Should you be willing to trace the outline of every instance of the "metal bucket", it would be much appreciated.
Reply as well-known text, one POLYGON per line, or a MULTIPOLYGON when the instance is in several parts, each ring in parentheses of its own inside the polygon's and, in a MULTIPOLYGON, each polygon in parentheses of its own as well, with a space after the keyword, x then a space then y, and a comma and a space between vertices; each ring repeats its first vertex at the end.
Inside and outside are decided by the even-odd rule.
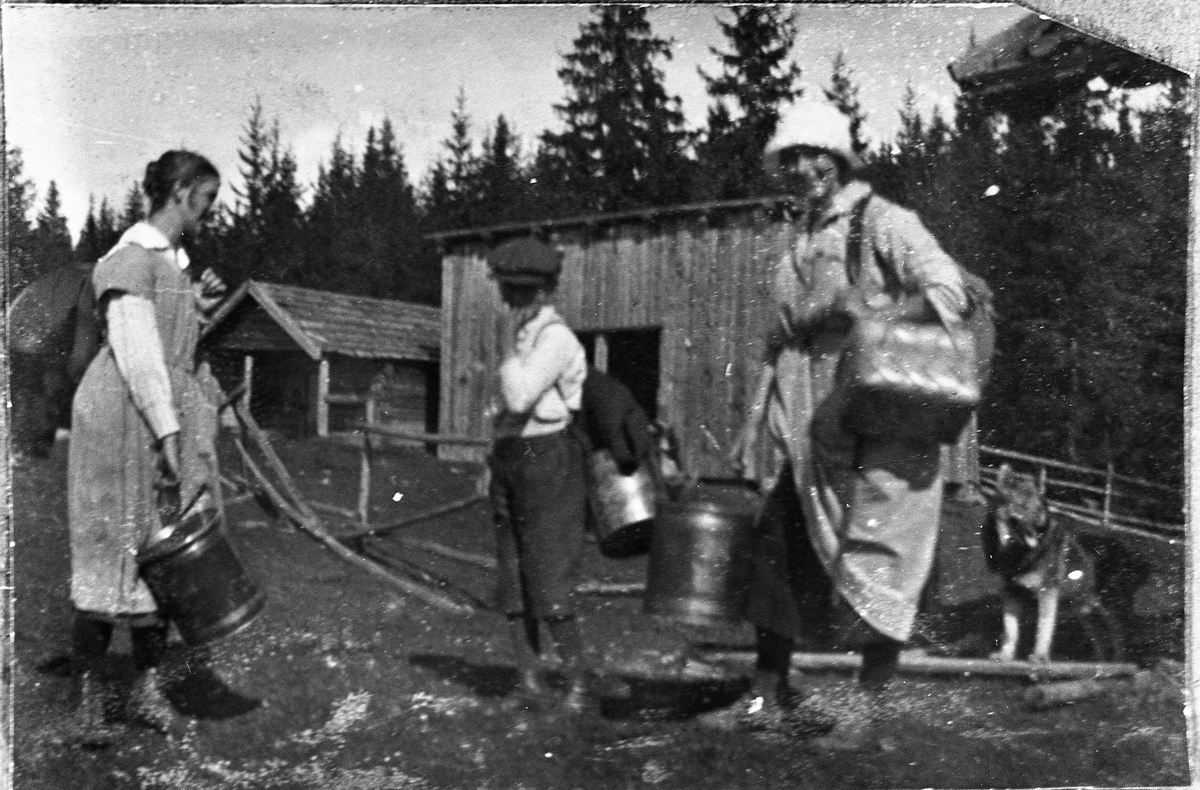
POLYGON ((137 553, 140 572, 154 596, 163 615, 174 623, 187 645, 196 646, 232 634, 246 626, 264 606, 265 597, 247 575, 234 549, 219 527, 220 519, 216 511, 205 511, 188 517, 137 553))
POLYGON ((643 464, 631 475, 621 474, 610 452, 606 450, 597 450, 588 456, 589 494, 598 546, 606 556, 619 558, 635 556, 649 551, 653 534, 657 491, 653 478, 643 464))
POLYGON ((752 482, 734 479, 703 479, 676 500, 662 503, 656 521, 648 568, 644 608, 647 614, 667 617, 685 624, 702 626, 736 624, 742 621, 749 579, 751 539, 762 498, 752 482))

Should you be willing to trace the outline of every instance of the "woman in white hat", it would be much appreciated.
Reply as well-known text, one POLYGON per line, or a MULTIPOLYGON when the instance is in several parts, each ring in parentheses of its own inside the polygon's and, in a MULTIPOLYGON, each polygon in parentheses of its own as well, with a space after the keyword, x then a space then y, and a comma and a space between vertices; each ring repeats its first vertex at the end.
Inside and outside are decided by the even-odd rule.
POLYGON ((884 688, 896 671, 900 648, 911 634, 920 594, 930 573, 938 527, 941 487, 938 442, 904 442, 857 435, 844 429, 835 372, 854 316, 878 307, 922 313, 931 308, 958 316, 970 308, 959 270, 913 213, 872 194, 871 186, 853 176, 863 163, 852 147, 849 119, 830 105, 800 101, 785 115, 765 152, 764 166, 798 202, 795 245, 777 267, 773 285, 776 310, 759 392, 733 453, 735 462, 751 473, 757 437, 765 427, 787 460, 765 503, 754 553, 752 588, 746 614, 756 628, 757 663, 751 693, 732 712, 740 722, 789 723, 798 734, 826 733, 836 722, 822 712, 798 704, 803 694, 788 685, 790 655, 798 639, 857 648, 864 658, 858 681, 869 688, 884 688), (861 240, 862 256, 848 249, 851 236, 861 240))

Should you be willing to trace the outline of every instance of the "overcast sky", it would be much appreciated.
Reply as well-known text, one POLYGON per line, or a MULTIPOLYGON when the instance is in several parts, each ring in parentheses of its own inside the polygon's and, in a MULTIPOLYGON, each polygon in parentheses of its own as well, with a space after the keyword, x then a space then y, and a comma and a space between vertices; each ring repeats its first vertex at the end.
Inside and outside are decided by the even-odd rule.
MULTIPOLYGON (((349 149, 360 151, 368 128, 390 117, 414 181, 418 183, 439 153, 460 86, 465 92, 477 142, 503 113, 531 151, 538 133, 559 123, 552 106, 565 96, 556 72, 591 11, 582 5, 545 6, 112 6, 4 5, 2 12, 7 144, 22 149, 27 176, 35 180, 40 201, 50 180, 57 182, 73 235, 86 215, 89 193, 119 206, 131 183, 141 178, 146 163, 168 148, 183 146, 208 155, 225 177, 224 201, 235 200, 230 187, 238 183, 237 142, 256 96, 261 97, 268 120, 279 119, 283 142, 297 155, 302 183, 311 185, 338 132, 349 149)), ((973 29, 981 42, 1029 13, 1019 7, 1001 3, 945 7, 796 5, 799 34, 794 53, 812 95, 828 84, 832 58, 844 49, 868 116, 868 132, 877 139, 891 138, 905 85, 911 82, 926 113, 936 104, 948 110, 957 91, 945 66, 964 51, 973 29)), ((649 16, 655 33, 674 40, 674 60, 663 64, 668 90, 681 96, 690 127, 702 126, 708 103, 697 67, 717 71, 709 47, 726 47, 716 21, 733 16, 718 5, 654 7, 649 16)))

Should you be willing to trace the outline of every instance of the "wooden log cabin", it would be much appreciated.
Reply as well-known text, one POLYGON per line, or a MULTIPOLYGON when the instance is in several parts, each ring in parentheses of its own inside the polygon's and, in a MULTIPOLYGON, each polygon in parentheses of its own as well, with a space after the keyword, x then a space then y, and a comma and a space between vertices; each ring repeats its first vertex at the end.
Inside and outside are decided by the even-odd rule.
POLYGON ((421 433, 432 431, 437 426, 439 342, 441 331, 440 309, 432 306, 247 280, 222 306, 206 331, 202 344, 226 392, 245 385, 254 417, 264 426, 296 435, 319 435, 356 430, 368 421, 421 433))
MULTIPOLYGON (((564 266, 554 304, 585 344, 592 364, 627 383, 651 416, 673 428, 680 441, 684 464, 692 474, 730 476, 724 455, 734 438, 756 387, 769 309, 768 295, 772 268, 795 241, 791 223, 783 220, 786 198, 771 197, 631 211, 525 224, 513 224, 435 234, 443 253, 440 434, 486 438, 489 434, 496 371, 512 329, 510 311, 503 305, 486 263, 487 252, 500 241, 522 234, 539 234, 564 252, 564 266)), ((456 460, 482 460, 482 449, 444 444, 439 457, 456 460)))

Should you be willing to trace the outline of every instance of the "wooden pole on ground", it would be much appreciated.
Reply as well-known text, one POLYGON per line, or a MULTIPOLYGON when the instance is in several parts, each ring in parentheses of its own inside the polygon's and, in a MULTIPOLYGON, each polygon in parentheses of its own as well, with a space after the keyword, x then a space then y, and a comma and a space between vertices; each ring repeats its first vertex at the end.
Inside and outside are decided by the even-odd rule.
MULTIPOLYGON (((356 537, 368 535, 378 535, 405 527, 465 508, 486 499, 485 495, 476 493, 430 509, 426 511, 391 522, 374 526, 367 526, 359 531, 345 537, 356 537)), ((336 512, 334 506, 321 505, 332 512, 336 512)), ((340 511, 344 513, 349 511, 340 511)))
MULTIPOLYGON (((929 656, 913 652, 901 653, 899 671, 916 674, 947 674, 1019 677, 1043 679, 1106 678, 1129 676, 1138 672, 1138 666, 1134 663, 1054 661, 1040 663, 1021 661, 1006 662, 980 658, 962 658, 929 656)), ((800 670, 856 670, 859 666, 862 658, 856 653, 793 653, 791 666, 800 670)), ((725 650, 700 650, 705 659, 737 663, 754 661, 754 651, 749 649, 725 650)))
POLYGON ((350 550, 326 531, 319 518, 297 493, 289 474, 256 424, 245 423, 261 452, 268 458, 268 462, 275 470, 283 486, 291 495, 291 502, 271 483, 247 450, 240 437, 235 438, 235 442, 243 461, 276 507, 304 532, 316 539, 340 558, 398 589, 446 612, 454 614, 469 614, 475 611, 474 607, 459 602, 418 582, 401 577, 350 550))
POLYGON ((403 546, 414 548, 488 570, 494 570, 497 566, 497 561, 492 557, 485 555, 462 551, 448 547, 436 542, 410 538, 395 538, 403 546))

